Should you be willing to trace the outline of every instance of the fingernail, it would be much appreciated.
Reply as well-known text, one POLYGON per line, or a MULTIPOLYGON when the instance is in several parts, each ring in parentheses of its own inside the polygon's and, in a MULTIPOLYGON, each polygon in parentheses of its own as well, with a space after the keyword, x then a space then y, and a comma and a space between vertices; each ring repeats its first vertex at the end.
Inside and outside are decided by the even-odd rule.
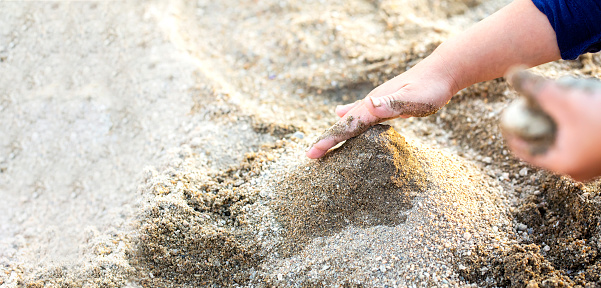
POLYGON ((374 97, 370 97, 370 99, 374 107, 380 107, 382 104, 380 100, 380 99, 374 97))

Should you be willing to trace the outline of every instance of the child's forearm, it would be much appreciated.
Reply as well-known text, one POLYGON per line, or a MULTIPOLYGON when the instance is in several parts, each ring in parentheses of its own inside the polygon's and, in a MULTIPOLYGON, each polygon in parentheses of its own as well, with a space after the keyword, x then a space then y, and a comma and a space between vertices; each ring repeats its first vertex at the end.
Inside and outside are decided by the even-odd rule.
POLYGON ((477 24, 467 31, 443 43, 428 57, 409 70, 372 90, 364 100, 338 108, 336 112, 341 118, 339 122, 321 135, 306 154, 311 158, 321 158, 328 150, 340 142, 360 134, 370 126, 392 118, 428 115, 445 105, 456 92, 475 83, 501 77, 509 67, 518 64, 533 66, 559 59, 560 55, 554 31, 546 16, 529 0, 516 0, 511 4, 477 24))
POLYGON ((436 62, 441 62, 454 82, 454 93, 473 84, 503 76, 509 67, 518 64, 524 64, 530 67, 560 59, 560 53, 557 43, 555 32, 544 14, 539 11, 530 0, 516 0, 496 13, 485 19, 463 33, 448 40, 438 47, 430 58, 436 62))

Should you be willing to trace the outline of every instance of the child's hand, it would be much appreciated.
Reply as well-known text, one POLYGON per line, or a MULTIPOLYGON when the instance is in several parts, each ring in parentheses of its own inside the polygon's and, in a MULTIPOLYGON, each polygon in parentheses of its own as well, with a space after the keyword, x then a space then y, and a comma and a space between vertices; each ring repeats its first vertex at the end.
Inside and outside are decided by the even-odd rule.
POLYGON ((446 103, 458 91, 475 83, 501 77, 508 68, 520 63, 530 67, 559 59, 560 54, 555 33, 546 16, 529 0, 515 0, 504 8, 483 20, 466 31, 451 38, 443 43, 429 56, 410 70, 376 88, 364 99, 355 103, 337 108, 336 113, 343 118, 318 138, 307 153, 310 158, 321 158, 327 151, 338 143, 361 133, 371 126, 389 119, 399 117, 426 116, 435 112, 446 103))
MULTIPOLYGON (((601 112, 601 90, 597 89, 591 85, 587 88, 580 88, 573 85, 565 85, 552 80, 546 80, 543 84, 532 85, 528 79, 515 88, 524 90, 536 99, 543 110, 553 118, 557 126, 557 130, 555 142, 546 153, 534 156, 530 154, 527 142, 506 131, 504 133, 509 146, 517 156, 537 166, 563 174, 569 175, 576 180, 581 181, 589 180, 601 174, 601 112)), ((584 85, 590 80, 577 80, 584 85)))
POLYGON ((438 61, 437 56, 430 56, 410 70, 392 79, 371 91, 365 98, 354 103, 336 107, 336 113, 341 119, 333 126, 327 130, 319 137, 306 154, 310 158, 320 158, 331 148, 343 141, 360 134, 372 126, 390 119, 401 117, 405 118, 412 117, 423 117, 433 114, 449 100, 458 89, 452 77, 443 66, 444 61, 438 61))

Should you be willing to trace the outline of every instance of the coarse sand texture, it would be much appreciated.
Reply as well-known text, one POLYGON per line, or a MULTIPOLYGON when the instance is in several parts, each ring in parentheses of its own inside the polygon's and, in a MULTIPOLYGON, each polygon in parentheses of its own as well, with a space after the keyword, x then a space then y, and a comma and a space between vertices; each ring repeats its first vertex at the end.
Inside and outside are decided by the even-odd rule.
POLYGON ((508 227, 509 222, 504 212, 496 205, 498 192, 475 167, 453 156, 414 141, 408 142, 390 126, 376 125, 361 135, 350 140, 318 161, 301 160, 284 156, 271 165, 272 174, 262 174, 261 155, 249 155, 247 163, 221 175, 206 175, 199 167, 183 166, 179 169, 149 179, 147 189, 152 192, 151 200, 141 218, 140 254, 144 260, 142 264, 154 276, 145 280, 156 283, 205 285, 211 283, 222 285, 270 283, 275 286, 337 285, 366 283, 373 285, 462 283, 453 266, 456 251, 468 250, 476 244, 499 246, 507 237, 508 230, 490 227, 508 227), (233 187, 237 178, 263 185, 233 187), (262 180, 252 181, 251 174, 262 180), (438 275, 431 278, 423 275, 438 275))

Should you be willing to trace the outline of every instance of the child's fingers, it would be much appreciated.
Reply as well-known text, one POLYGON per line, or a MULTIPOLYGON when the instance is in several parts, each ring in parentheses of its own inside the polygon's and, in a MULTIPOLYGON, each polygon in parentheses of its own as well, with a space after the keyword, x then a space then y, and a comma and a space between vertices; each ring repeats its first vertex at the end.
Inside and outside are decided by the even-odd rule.
POLYGON ((507 73, 506 78, 508 82, 512 85, 517 92, 526 97, 528 101, 532 101, 548 114, 554 119, 558 118, 563 120, 563 116, 573 113, 573 108, 574 102, 570 94, 570 88, 566 88, 559 85, 554 81, 524 70, 517 70, 514 68, 507 73))
POLYGON ((358 105, 352 109, 342 118, 320 136, 306 153, 307 157, 314 159, 322 157, 330 149, 339 143, 362 133, 370 127, 382 121, 383 120, 370 114, 368 110, 362 105, 358 105))
POLYGON ((312 147, 310 147, 306 154, 307 157, 312 159, 316 159, 320 158, 325 155, 329 148, 325 149, 326 148, 317 148, 320 147, 326 147, 331 145, 332 148, 336 144, 332 145, 330 144, 332 143, 321 143, 315 143, 323 146, 317 146, 314 144, 312 147))
POLYGON ((514 135, 508 133, 504 133, 504 137, 507 144, 515 156, 523 160, 534 164, 533 162, 536 157, 532 156, 530 145, 529 146, 528 142, 514 135))
POLYGON ((535 166, 550 170, 562 174, 568 174, 577 180, 586 179, 577 173, 578 169, 574 169, 578 166, 573 157, 566 157, 568 152, 562 147, 555 146, 550 148, 546 153, 542 154, 534 155, 531 151, 532 148, 528 142, 514 135, 510 134, 504 133, 504 137, 508 146, 509 146, 515 156, 535 166))
POLYGON ((538 91, 547 79, 539 75, 527 71, 525 66, 518 66, 509 69, 506 74, 505 78, 510 85, 520 94, 524 96, 530 100, 538 91))
POLYGON ((338 115, 336 116, 342 117, 351 110, 357 106, 361 104, 362 100, 357 100, 355 102, 343 105, 338 105, 335 110, 335 113, 338 115))
POLYGON ((436 105, 428 103, 416 102, 402 99, 404 98, 401 91, 394 92, 395 93, 379 97, 373 96, 366 98, 370 101, 364 101, 365 106, 371 114, 379 118, 388 119, 400 117, 406 118, 411 117, 424 117, 435 113, 439 109, 436 105))
POLYGON ((553 81, 550 80, 541 87, 538 93, 534 97, 538 102, 542 110, 551 116, 558 125, 564 122, 566 122, 563 120, 578 114, 578 110, 575 106, 578 103, 574 93, 582 93, 582 91, 569 91, 575 88, 565 88, 558 85, 553 81))
POLYGON ((504 137, 513 154, 518 158, 531 164, 535 166, 551 170, 557 171, 555 165, 557 154, 555 150, 551 149, 544 154, 540 155, 533 155, 531 145, 526 141, 516 136, 509 134, 504 134, 504 137))

